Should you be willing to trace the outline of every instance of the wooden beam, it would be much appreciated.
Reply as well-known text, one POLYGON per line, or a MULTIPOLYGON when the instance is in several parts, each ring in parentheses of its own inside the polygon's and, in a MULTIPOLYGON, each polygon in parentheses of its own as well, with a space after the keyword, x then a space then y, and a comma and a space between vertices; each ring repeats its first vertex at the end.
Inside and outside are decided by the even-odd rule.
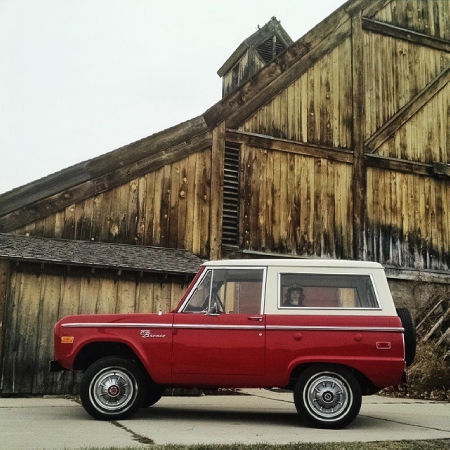
POLYGON ((226 129, 226 140, 232 142, 240 143, 253 147, 292 153, 320 158, 325 158, 329 160, 349 164, 353 164, 353 153, 351 150, 329 147, 277 138, 270 136, 252 133, 244 132, 238 130, 226 129))
POLYGON ((447 67, 423 89, 415 96, 402 108, 395 114, 365 142, 366 151, 373 154, 378 148, 398 130, 415 114, 424 106, 442 89, 446 86, 450 79, 450 67, 447 67))
POLYGON ((93 159, 86 163, 87 169, 92 179, 98 177, 115 170, 120 167, 130 166, 132 164, 137 164, 149 157, 157 157, 163 151, 169 151, 176 146, 185 144, 195 140, 204 135, 208 128, 202 116, 192 119, 133 143, 93 159))
POLYGON ((135 178, 156 170, 170 163, 211 146, 212 142, 212 132, 207 132, 167 149, 162 150, 152 155, 128 165, 124 166, 81 184, 16 210, 0 218, 0 232, 9 232, 62 209, 75 203, 123 184, 135 178))
POLYGON ((423 342, 427 342, 432 336, 438 328, 440 328, 445 319, 449 316, 450 316, 450 308, 448 308, 442 315, 423 339, 422 340, 423 342))
POLYGON ((444 163, 434 162, 433 165, 433 173, 443 178, 450 178, 450 165, 444 163))
MULTIPOLYGON (((390 3, 394 0, 370 0, 367 4, 360 8, 362 13, 363 17, 372 17, 378 12, 384 8, 390 3)), ((352 2, 347 2, 350 3, 348 10, 349 8, 350 12, 352 7, 352 2)))
POLYGON ((397 280, 405 280, 417 282, 419 278, 422 282, 449 285, 450 281, 450 275, 448 271, 444 271, 425 269, 416 269, 410 268, 389 266, 385 266, 385 272, 388 279, 397 280))
POLYGON ((415 174, 425 176, 433 176, 433 166, 429 164, 404 160, 376 155, 372 154, 365 154, 366 166, 379 168, 387 170, 415 174))
POLYGON ((57 193, 69 190, 97 178, 104 176, 118 168, 135 164, 151 155, 157 155, 160 151, 169 149, 173 146, 190 140, 206 132, 207 128, 202 116, 195 118, 148 137, 87 161, 80 163, 56 173, 15 189, 0 196, 0 216, 7 214, 38 202, 57 193))
MULTIPOLYGON (((446 341, 449 336, 450 338, 450 328, 447 328, 447 329, 441 336, 437 342, 437 345, 441 345, 444 341, 446 341)), ((446 353, 449 354, 449 352, 446 353)))
POLYGON ((450 41, 424 34, 408 29, 403 28, 386 23, 366 18, 362 18, 362 26, 364 30, 403 40, 418 45, 426 46, 430 48, 447 52, 450 52, 450 41))
POLYGON ((361 22, 361 13, 353 15, 352 22, 352 108, 353 113, 352 134, 352 146, 354 154, 353 177, 352 182, 353 204, 353 255, 356 260, 365 260, 365 255, 363 254, 365 246, 364 243, 364 222, 366 206, 366 177, 364 159, 364 138, 365 110, 364 104, 365 96, 364 71, 363 69, 364 57, 364 51, 363 34, 361 22))
POLYGON ((210 250, 209 259, 214 260, 221 259, 222 230, 223 210, 223 191, 224 169, 225 139, 225 122, 222 122, 219 126, 214 129, 212 135, 211 188, 210 227, 210 250))
POLYGON ((445 298, 441 298, 426 315, 422 320, 416 327, 417 332, 418 331, 426 321, 434 312, 437 308, 439 308, 442 303, 446 300, 445 298))

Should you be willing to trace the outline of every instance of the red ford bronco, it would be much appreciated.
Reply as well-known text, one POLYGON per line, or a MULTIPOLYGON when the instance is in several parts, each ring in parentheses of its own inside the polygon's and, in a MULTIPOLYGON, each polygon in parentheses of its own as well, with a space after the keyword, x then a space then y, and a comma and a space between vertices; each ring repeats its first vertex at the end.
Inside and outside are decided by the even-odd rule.
POLYGON ((271 260, 236 260, 208 262, 203 265, 174 311, 151 314, 78 315, 63 318, 55 325, 55 361, 51 361, 50 370, 80 370, 84 372, 80 387, 80 395, 83 406, 96 419, 113 420, 128 418, 139 408, 153 405, 160 399, 165 387, 204 388, 278 388, 292 389, 296 408, 303 420, 312 426, 324 428, 340 428, 346 426, 358 415, 363 395, 370 395, 385 387, 400 385, 405 379, 405 368, 414 360, 416 339, 413 319, 408 310, 395 308, 383 268, 379 263, 326 260, 275 259, 271 260))

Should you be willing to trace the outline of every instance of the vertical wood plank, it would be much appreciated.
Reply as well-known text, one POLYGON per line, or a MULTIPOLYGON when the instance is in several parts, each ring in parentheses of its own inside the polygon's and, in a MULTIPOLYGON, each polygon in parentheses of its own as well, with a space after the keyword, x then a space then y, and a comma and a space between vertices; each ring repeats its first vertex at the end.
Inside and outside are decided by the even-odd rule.
POLYGON ((81 278, 80 288, 79 305, 79 314, 95 314, 97 311, 97 303, 99 296, 100 284, 100 280, 94 276, 90 277, 86 275, 81 278))
MULTIPOLYGON (((6 308, 11 306, 6 304, 9 297, 10 273, 10 265, 11 263, 5 260, 0 260, 0 326, 0 380, 3 369, 3 357, 4 353, 3 351, 5 336, 7 331, 6 324, 6 308)), ((1 383, 0 386, 1 389, 1 383)))
POLYGON ((153 220, 152 235, 152 245, 157 246, 163 246, 164 244, 162 237, 161 237, 164 233, 164 221, 167 219, 164 219, 162 212, 163 199, 165 194, 164 189, 164 169, 160 169, 155 172, 154 187, 153 185, 154 191, 153 212, 152 216, 154 221, 153 220))
POLYGON ((134 245, 138 242, 139 215, 139 179, 134 179, 128 183, 128 194, 126 212, 126 222, 127 234, 125 240, 121 241, 124 243, 134 245))
POLYGON ((280 218, 281 201, 281 197, 280 192, 282 179, 281 164, 281 157, 279 152, 274 152, 272 156, 273 164, 273 184, 272 213, 273 219, 272 228, 274 244, 274 249, 281 252, 280 244, 281 240, 281 226, 282 226, 280 218))
POLYGON ((199 231, 200 227, 201 215, 201 203, 202 205, 201 193, 199 193, 200 188, 201 172, 201 166, 202 154, 195 154, 195 171, 193 175, 195 181, 194 182, 195 189, 194 194, 194 200, 192 204, 193 216, 193 226, 192 233, 193 231, 192 242, 192 250, 196 255, 200 254, 201 242, 201 237, 199 231))
POLYGON ((184 227, 184 218, 179 220, 178 212, 180 183, 181 179, 180 166, 180 162, 178 161, 171 164, 170 185, 169 191, 170 191, 168 203, 168 212, 169 220, 168 218, 167 239, 166 246, 172 248, 178 248, 178 227, 184 227))
POLYGON ((13 316, 14 325, 7 328, 13 332, 12 337, 12 348, 7 349, 9 354, 8 361, 5 365, 10 370, 9 386, 7 386, 6 391, 22 394, 28 394, 32 393, 33 381, 37 365, 36 356, 36 338, 39 320, 41 318, 39 313, 40 299, 40 295, 35 294, 40 292, 40 279, 35 275, 28 276, 24 273, 18 273, 19 287, 16 292, 15 303, 16 312, 13 316))
POLYGON ((279 162, 280 170, 279 199, 279 215, 278 213, 280 228, 280 249, 282 253, 286 253, 288 248, 287 238, 288 240, 288 230, 290 226, 290 222, 289 213, 290 205, 288 201, 288 184, 292 177, 292 173, 288 161, 288 154, 284 153, 285 154, 280 154, 280 158, 279 162))
POLYGON ((211 216, 210 209, 212 193, 211 190, 211 169, 212 165, 211 150, 210 148, 203 152, 203 156, 202 161, 203 161, 202 180, 202 210, 201 212, 202 216, 200 234, 201 232, 202 243, 199 256, 203 258, 209 258, 210 246, 211 246, 210 235, 210 218, 211 216))
POLYGON ((98 284, 99 288, 97 292, 96 314, 111 314, 116 312, 117 308, 118 288, 118 284, 116 280, 111 278, 103 278, 98 280, 98 284))
POLYGON ((155 312, 153 304, 154 296, 153 287, 153 283, 148 283, 137 281, 136 284, 136 312, 141 313, 150 313, 155 312))
POLYGON ((136 240, 137 245, 146 245, 147 225, 146 209, 148 201, 147 192, 147 175, 145 175, 138 178, 138 196, 137 200, 138 208, 138 218, 136 240))
POLYGON ((196 225, 196 178, 195 178, 197 158, 195 154, 189 157, 186 166, 186 179, 185 183, 186 195, 186 218, 187 216, 184 242, 184 248, 193 251, 194 245, 194 232, 196 225))
POLYGON ((327 255, 332 258, 336 258, 336 239, 338 235, 336 227, 337 227, 336 212, 336 194, 337 190, 336 179, 336 169, 333 161, 327 161, 327 186, 328 190, 327 195, 327 201, 328 205, 326 222, 327 226, 326 241, 327 255))
POLYGON ((136 313, 136 283, 127 279, 119 278, 117 282, 117 288, 116 313, 136 313))
POLYGON ((259 157, 257 183, 255 188, 257 192, 257 215, 258 219, 257 228, 257 233, 259 245, 262 251, 266 251, 267 247, 267 242, 265 218, 267 214, 267 188, 266 183, 267 161, 267 150, 259 150, 259 157))
POLYGON ((188 223, 191 222, 190 213, 191 212, 187 202, 188 178, 188 172, 187 168, 191 158, 189 157, 180 162, 180 168, 179 166, 180 173, 178 189, 178 197, 177 210, 178 226, 176 231, 177 235, 177 247, 180 248, 191 249, 186 246, 186 235, 188 228, 188 223))
POLYGON ((159 211, 159 202, 157 205, 157 188, 156 190, 157 182, 157 175, 161 171, 156 171, 150 173, 146 175, 146 200, 144 204, 145 206, 145 218, 146 230, 145 245, 156 245, 157 233, 156 229, 159 223, 155 211, 159 211))
MULTIPOLYGON (((62 274, 55 275, 42 275, 40 278, 40 290, 39 295, 40 299, 39 314, 35 319, 37 323, 36 333, 34 337, 36 345, 35 349, 36 357, 35 372, 33 378, 33 382, 32 393, 50 393, 61 388, 54 385, 52 377, 48 376, 48 361, 54 358, 54 353, 53 328, 58 319, 58 313, 61 294, 61 287, 63 280, 62 274)), ((64 388, 63 392, 71 392, 72 388, 68 391, 64 388)))
POLYGON ((352 145, 354 154, 353 181, 353 206, 354 204, 353 220, 354 258, 358 260, 363 259, 364 255, 364 242, 363 235, 365 226, 364 221, 366 205, 365 204, 366 196, 364 156, 364 131, 363 124, 365 123, 364 114, 364 83, 363 60, 364 56, 363 47, 363 33, 362 28, 361 13, 359 13, 352 18, 352 74, 353 86, 352 93, 353 115, 353 134, 352 145))

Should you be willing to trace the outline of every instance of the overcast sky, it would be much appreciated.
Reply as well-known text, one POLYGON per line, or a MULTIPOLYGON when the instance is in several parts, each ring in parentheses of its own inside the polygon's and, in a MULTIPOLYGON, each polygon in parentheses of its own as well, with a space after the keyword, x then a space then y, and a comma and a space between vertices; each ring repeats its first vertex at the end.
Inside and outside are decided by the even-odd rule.
POLYGON ((240 43, 275 16, 294 42, 339 7, 344 0, 192 0, 0 0, 0 194, 80 162, 110 151, 197 116, 221 99, 221 81, 216 72, 240 43))

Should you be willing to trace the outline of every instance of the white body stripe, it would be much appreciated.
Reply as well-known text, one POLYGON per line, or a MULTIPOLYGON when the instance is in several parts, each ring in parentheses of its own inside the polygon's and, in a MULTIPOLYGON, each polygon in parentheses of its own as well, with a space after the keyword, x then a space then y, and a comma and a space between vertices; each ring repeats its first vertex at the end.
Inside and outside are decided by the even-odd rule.
POLYGON ((347 331, 370 332, 394 332, 403 333, 405 328, 395 327, 371 327, 349 326, 329 326, 275 325, 222 325, 194 324, 177 324, 173 325, 170 323, 165 324, 155 323, 68 323, 61 326, 71 328, 165 328, 188 329, 218 329, 241 330, 256 330, 285 331, 347 331))

